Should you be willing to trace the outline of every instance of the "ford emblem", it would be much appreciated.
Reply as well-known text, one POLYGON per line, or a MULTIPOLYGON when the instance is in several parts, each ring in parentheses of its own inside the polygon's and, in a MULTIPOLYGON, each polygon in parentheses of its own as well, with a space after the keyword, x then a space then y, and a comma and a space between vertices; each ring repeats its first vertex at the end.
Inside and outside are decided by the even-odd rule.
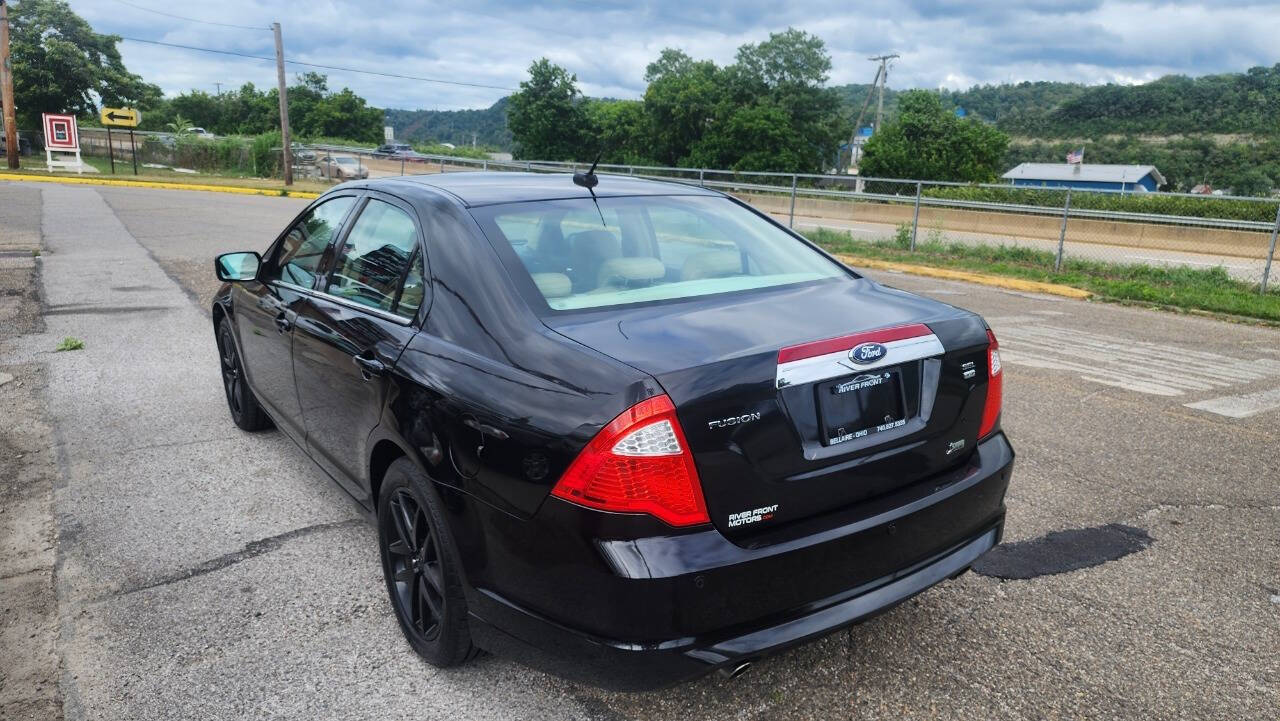
POLYGON ((873 363, 882 360, 887 355, 887 348, 879 343, 870 342, 857 345, 849 351, 849 358, 852 362, 863 365, 873 363))

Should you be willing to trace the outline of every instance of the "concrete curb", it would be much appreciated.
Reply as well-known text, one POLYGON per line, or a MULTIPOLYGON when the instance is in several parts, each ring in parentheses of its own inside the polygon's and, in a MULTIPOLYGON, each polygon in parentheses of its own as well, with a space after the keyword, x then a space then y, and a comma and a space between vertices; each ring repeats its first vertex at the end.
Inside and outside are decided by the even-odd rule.
POLYGON ((861 258, 851 255, 839 254, 835 256, 842 262, 855 267, 894 271, 942 279, 968 282, 1016 291, 1048 294, 1077 299, 1089 299, 1095 295, 1090 291, 1063 285, 957 270, 861 258))
POLYGON ((247 187, 156 181, 145 181, 105 178, 91 178, 2 173, 0 177, 3 181, 42 182, 81 185, 98 185, 217 192, 236 194, 287 197, 310 199, 319 198, 319 193, 308 191, 280 190, 247 187))

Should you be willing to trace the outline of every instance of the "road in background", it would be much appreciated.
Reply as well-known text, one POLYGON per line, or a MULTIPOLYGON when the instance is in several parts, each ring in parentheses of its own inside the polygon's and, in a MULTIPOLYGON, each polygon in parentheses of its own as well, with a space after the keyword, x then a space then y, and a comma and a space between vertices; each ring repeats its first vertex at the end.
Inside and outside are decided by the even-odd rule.
MULTIPOLYGON (((613 694, 548 677, 502 657, 485 657, 461 669, 440 672, 418 661, 401 638, 385 598, 372 527, 349 498, 281 434, 242 434, 230 423, 222 396, 207 303, 213 292, 212 257, 220 251, 263 249, 307 201, 186 191, 45 186, 41 198, 46 329, 5 348, 6 362, 40 363, 48 375, 47 404, 62 454, 56 511, 62 697, 70 718, 234 718, 270 716, 356 718, 796 718, 1274 717, 1280 696, 1280 494, 1274 462, 1280 431, 1280 331, 1142 309, 1062 299, 887 273, 870 273, 883 282, 982 312, 999 335, 1007 365, 1004 425, 1019 454, 1009 494, 1005 549, 1010 557, 1054 544, 1055 532, 1082 533, 1098 565, 1071 571, 1063 562, 1080 547, 1046 554, 1023 581, 999 562, 917 597, 877 618, 759 663, 738 682, 711 677, 654 694, 613 694), (64 335, 85 339, 84 351, 51 353, 64 335), (1106 546, 1117 535, 1144 540, 1116 554, 1106 546)), ((21 188, 0 184, 0 200, 21 188)))
MULTIPOLYGON (((1223 267, 1232 278, 1257 284, 1261 271, 1260 262, 1238 257, 1093 243, 1068 240, 1067 245, 1067 257, 1106 262, 1166 266, 1184 265, 1199 268, 1223 267)), ((922 227, 918 230, 917 243, 922 244, 936 240, 945 243, 960 243, 968 245, 1003 245, 1029 248, 1044 252, 1057 253, 1058 241, 1015 235, 1001 235, 945 230, 938 230, 922 227)), ((873 241, 891 239, 897 232, 897 225, 831 219, 808 216, 796 216, 793 227, 802 231, 808 228, 824 228, 849 233, 856 240, 873 241)), ((785 224, 790 220, 786 214, 772 213, 772 217, 785 224)))

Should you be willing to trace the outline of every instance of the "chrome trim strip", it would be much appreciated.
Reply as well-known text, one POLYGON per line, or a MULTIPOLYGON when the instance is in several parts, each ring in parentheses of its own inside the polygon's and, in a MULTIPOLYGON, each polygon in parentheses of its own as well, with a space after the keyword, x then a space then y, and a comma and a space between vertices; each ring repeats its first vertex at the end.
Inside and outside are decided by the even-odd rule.
POLYGON ((349 301, 330 294, 317 291, 280 280, 272 280, 272 284, 288 288, 304 295, 332 302, 352 310, 361 311, 404 326, 412 325, 413 319, 407 319, 379 309, 349 301))
POLYGON ((887 351, 884 358, 866 365, 855 364, 847 358, 850 349, 778 364, 775 387, 779 388, 822 381, 930 357, 942 355, 946 350, 935 334, 921 336, 883 343, 887 351))

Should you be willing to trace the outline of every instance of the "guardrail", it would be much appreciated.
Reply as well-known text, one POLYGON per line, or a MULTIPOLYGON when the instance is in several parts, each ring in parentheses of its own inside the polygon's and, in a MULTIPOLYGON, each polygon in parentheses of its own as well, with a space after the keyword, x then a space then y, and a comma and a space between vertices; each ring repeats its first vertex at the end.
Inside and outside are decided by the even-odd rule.
MULTIPOLYGON (((785 205, 768 209, 794 226, 798 211, 856 215, 855 208, 875 217, 865 222, 907 227, 910 250, 915 250, 921 228, 934 222, 936 231, 944 230, 964 236, 985 235, 994 241, 1043 246, 1053 253, 1053 268, 1061 268, 1066 254, 1112 261, 1118 255, 1173 264, 1212 265, 1213 257, 1229 261, 1232 277, 1257 279, 1263 293, 1270 283, 1277 233, 1280 229, 1280 202, 1276 199, 1233 196, 1212 196, 1212 200, 1233 200, 1278 207, 1275 222, 1075 207, 1070 200, 1082 190, 1017 186, 1017 191, 1052 192, 1062 195, 1062 206, 932 197, 924 192, 931 187, 973 187, 1009 190, 1009 185, 923 181, 847 176, 630 165, 600 164, 596 171, 603 175, 619 175, 701 186, 739 195, 758 205, 771 205, 760 198, 775 197, 785 205), (901 208, 899 215, 873 212, 875 206, 901 208), (1127 249, 1164 254, 1155 258, 1131 253, 1127 249), (893 184, 903 188, 903 193, 882 192, 893 184), (813 203, 836 203, 815 209, 813 203)), ((590 164, 558 161, 481 159, 423 153, 403 164, 406 173, 418 167, 438 166, 438 172, 461 169, 538 172, 571 172, 586 169, 590 164)), ((373 157, 370 148, 315 144, 317 150, 373 157)), ((1183 197, 1205 202, 1205 196, 1177 193, 1159 193, 1164 197, 1183 197)), ((1087 193, 1145 196, 1131 191, 1091 190, 1087 193)))
MULTIPOLYGON (((995 242, 1021 244, 1050 243, 1054 268, 1060 268, 1069 249, 1075 255, 1106 259, 1093 245, 1145 249, 1168 254, 1151 260, 1211 266, 1213 258, 1244 258, 1254 265, 1231 265, 1233 276, 1258 278, 1262 293, 1272 281, 1272 270, 1280 224, 1280 199, 1239 196, 1207 196, 1185 193, 1158 193, 1159 197, 1189 198, 1196 202, 1233 201, 1261 205, 1258 215, 1272 212, 1265 206, 1275 206, 1275 221, 1088 208, 1072 206, 1072 195, 1147 196, 1141 192, 1102 189, 1088 190, 882 178, 860 178, 856 176, 636 165, 600 164, 596 172, 701 186, 742 196, 795 224, 797 215, 833 214, 891 228, 904 226, 909 236, 908 248, 915 251, 921 227, 940 236, 943 229, 957 237, 985 235, 995 242), (983 188, 1007 191, 1056 193, 1060 205, 1037 204, 939 197, 926 193, 929 188, 983 188)), ((402 173, 438 165, 438 172, 469 170, 545 172, 573 172, 588 168, 588 163, 538 160, 504 160, 421 153, 409 158, 376 155, 371 147, 313 143, 307 147, 322 153, 338 153, 400 162, 402 173)), ((139 136, 168 134, 137 130, 139 136)), ((98 133, 103 129, 81 128, 81 132, 98 133)))

